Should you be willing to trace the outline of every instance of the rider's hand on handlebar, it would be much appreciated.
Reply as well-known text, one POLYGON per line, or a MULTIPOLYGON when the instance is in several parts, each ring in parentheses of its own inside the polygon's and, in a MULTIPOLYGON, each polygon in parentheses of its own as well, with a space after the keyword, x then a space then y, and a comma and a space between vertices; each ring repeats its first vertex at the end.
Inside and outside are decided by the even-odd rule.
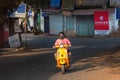
POLYGON ((55 46, 51 47, 54 48, 55 48, 55 46))
POLYGON ((71 47, 71 45, 68 46, 71 47))

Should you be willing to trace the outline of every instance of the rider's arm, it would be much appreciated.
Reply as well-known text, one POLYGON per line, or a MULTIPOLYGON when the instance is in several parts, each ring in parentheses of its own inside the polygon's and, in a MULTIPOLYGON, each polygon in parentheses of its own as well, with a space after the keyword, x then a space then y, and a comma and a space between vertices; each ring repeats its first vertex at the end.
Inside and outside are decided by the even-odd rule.
POLYGON ((71 47, 71 43, 69 39, 65 39, 67 40, 67 45, 68 43, 69 47, 71 47))
POLYGON ((55 42, 54 46, 55 44, 55 46, 59 44, 59 40, 57 39, 55 42))

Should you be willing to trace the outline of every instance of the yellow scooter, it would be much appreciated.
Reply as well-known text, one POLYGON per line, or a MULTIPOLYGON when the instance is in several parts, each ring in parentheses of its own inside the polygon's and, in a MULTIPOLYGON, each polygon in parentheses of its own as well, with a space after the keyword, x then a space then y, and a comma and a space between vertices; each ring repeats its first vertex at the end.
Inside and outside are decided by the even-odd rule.
POLYGON ((57 53, 56 51, 55 56, 57 63, 56 67, 61 68, 62 73, 64 74, 66 71, 66 69, 70 68, 69 54, 67 49, 69 46, 70 45, 65 45, 61 44, 61 45, 54 46, 54 48, 57 48, 57 53))

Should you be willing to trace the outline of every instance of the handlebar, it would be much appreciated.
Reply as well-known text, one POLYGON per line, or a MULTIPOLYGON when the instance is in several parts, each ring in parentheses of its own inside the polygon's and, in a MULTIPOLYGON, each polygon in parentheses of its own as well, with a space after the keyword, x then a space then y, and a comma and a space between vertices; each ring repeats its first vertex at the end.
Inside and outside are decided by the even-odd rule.
POLYGON ((71 45, 70 45, 64 44, 66 45, 54 45, 53 48, 60 48, 61 46, 65 48, 67 47, 71 47, 71 45))

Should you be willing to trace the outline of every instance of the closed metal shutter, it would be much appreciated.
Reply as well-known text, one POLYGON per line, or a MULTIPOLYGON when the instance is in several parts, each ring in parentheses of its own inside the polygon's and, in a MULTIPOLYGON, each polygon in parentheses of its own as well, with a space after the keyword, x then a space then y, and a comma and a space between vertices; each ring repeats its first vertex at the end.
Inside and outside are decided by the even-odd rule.
POLYGON ((55 34, 55 35, 62 31, 63 31, 63 16, 61 15, 50 15, 50 22, 49 20, 50 28, 50 34, 55 34))
POLYGON ((94 17, 91 15, 83 15, 81 16, 77 16, 76 19, 76 24, 77 22, 76 26, 77 32, 77 36, 94 36, 94 17))

